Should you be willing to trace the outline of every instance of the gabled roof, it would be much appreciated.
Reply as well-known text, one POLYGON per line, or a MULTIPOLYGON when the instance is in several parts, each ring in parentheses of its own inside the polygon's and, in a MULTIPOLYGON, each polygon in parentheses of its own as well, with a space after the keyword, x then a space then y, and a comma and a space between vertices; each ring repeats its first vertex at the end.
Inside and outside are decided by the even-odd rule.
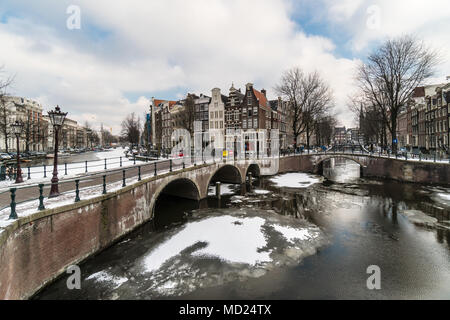
POLYGON ((260 105, 265 107, 269 107, 267 99, 261 92, 253 88, 254 93, 259 102, 260 105))
POLYGON ((159 106, 160 104, 168 102, 169 103, 169 107, 170 107, 177 103, 176 101, 164 100, 157 99, 153 99, 154 103, 155 106, 159 106))

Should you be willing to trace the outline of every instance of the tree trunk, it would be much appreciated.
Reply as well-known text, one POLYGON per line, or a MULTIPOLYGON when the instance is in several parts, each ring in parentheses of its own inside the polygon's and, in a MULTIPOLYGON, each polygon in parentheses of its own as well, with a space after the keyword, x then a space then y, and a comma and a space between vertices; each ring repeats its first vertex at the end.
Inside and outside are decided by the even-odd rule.
POLYGON ((8 139, 7 134, 4 134, 5 138, 4 137, 5 141, 5 152, 7 153, 9 152, 8 143, 8 139))
POLYGON ((395 114, 393 114, 391 118, 391 124, 392 146, 392 150, 394 154, 396 154, 398 149, 398 145, 396 127, 397 127, 396 118, 397 118, 395 114), (394 142, 395 141, 397 142, 394 142))
POLYGON ((310 138, 309 126, 307 123, 306 127, 306 131, 307 145, 308 152, 309 152, 310 146, 310 140, 309 142, 310 138))

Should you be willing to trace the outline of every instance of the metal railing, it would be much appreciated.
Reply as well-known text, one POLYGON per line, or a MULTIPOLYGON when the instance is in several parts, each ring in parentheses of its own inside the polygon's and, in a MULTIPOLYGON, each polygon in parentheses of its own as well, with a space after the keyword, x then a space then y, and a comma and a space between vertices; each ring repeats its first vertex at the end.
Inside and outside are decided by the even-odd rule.
MULTIPOLYGON (((137 181, 150 177, 165 173, 196 166, 199 164, 206 164, 207 162, 216 163, 216 160, 227 163, 231 159, 223 158, 214 158, 207 161, 202 156, 183 159, 178 159, 180 163, 174 166, 173 159, 155 161, 122 168, 112 169, 107 172, 100 172, 73 179, 63 180, 57 183, 59 187, 65 187, 66 191, 60 192, 60 196, 67 194, 74 193, 74 202, 78 202, 82 200, 82 193, 86 193, 86 191, 98 189, 99 194, 107 194, 108 190, 108 183, 117 183, 119 189, 127 186, 127 179, 137 177, 137 181), (87 186, 82 188, 83 183, 87 186), (66 187, 70 185, 75 188, 66 187), (185 162, 189 160, 189 164, 185 162)), ((50 189, 52 183, 42 183, 10 188, 0 193, 0 199, 9 193, 10 203, 0 209, 0 211, 10 208, 10 214, 9 219, 17 219, 18 217, 16 208, 18 204, 39 200, 37 210, 41 211, 45 209, 44 199, 48 197, 43 196, 45 192, 50 189), (22 195, 22 200, 18 201, 16 200, 19 195, 22 195)), ((323 154, 321 155, 333 154, 360 155, 385 158, 397 158, 389 154, 367 152, 363 150, 354 150, 348 151, 344 150, 327 150, 316 152, 310 152, 309 154, 323 154)), ((278 156, 283 157, 297 155, 304 155, 308 152, 284 152, 278 156)), ((274 157, 263 158, 257 157, 260 160, 273 160, 274 157)), ((419 157, 419 161, 429 160, 427 158, 423 159, 419 157)), ((404 160, 408 160, 407 154, 404 160)), ((435 157, 433 161, 438 161, 435 157)), ((249 160, 247 159, 238 159, 241 160, 249 160)))
POLYGON ((364 149, 357 150, 349 148, 333 148, 328 150, 312 151, 313 150, 288 151, 282 152, 281 156, 305 155, 320 154, 339 154, 358 155, 362 155, 374 157, 395 159, 402 160, 414 160, 419 162, 426 161, 431 161, 435 163, 439 162, 444 163, 446 162, 450 164, 450 156, 446 158, 436 154, 421 154, 423 153, 415 154, 410 154, 406 153, 398 154, 400 153, 394 154, 390 152, 381 151, 376 151, 372 152, 364 149))
MULTIPOLYGON (((141 156, 138 157, 134 156, 129 158, 125 156, 118 156, 120 157, 104 158, 106 159, 89 160, 74 162, 65 162, 58 165, 58 172, 64 172, 65 176, 72 174, 75 169, 78 173, 80 169, 86 173, 100 170, 94 170, 97 168, 101 168, 101 170, 108 170, 111 166, 119 164, 121 168, 124 164, 124 159, 126 159, 133 162, 133 165, 136 165, 136 161, 147 162, 154 159, 141 156)), ((45 164, 37 166, 24 166, 21 163, 22 170, 22 174, 26 180, 32 179, 31 175, 42 174, 41 178, 47 178, 51 176, 53 168, 53 165, 47 165, 45 164), (39 168, 43 168, 40 170, 35 170, 39 168)), ((17 163, 10 163, 7 169, 12 169, 12 173, 2 172, 0 174, 0 181, 6 180, 7 176, 11 180, 15 180, 17 169, 17 163)))
MULTIPOLYGON (((68 189, 60 193, 58 197, 64 195, 74 193, 74 202, 78 202, 82 200, 82 194, 90 190, 98 189, 99 194, 107 194, 108 190, 108 184, 117 183, 117 188, 119 189, 127 186, 127 180, 137 177, 137 181, 141 181, 143 177, 147 178, 156 176, 170 172, 207 163, 202 157, 195 157, 178 160, 176 165, 172 159, 153 161, 127 167, 108 170, 107 172, 99 172, 81 177, 58 181, 58 188, 63 188, 68 189), (81 187, 84 183, 87 187, 81 187)), ((51 190, 52 182, 13 187, 0 192, 0 200, 4 199, 9 192, 9 204, 0 208, 0 212, 10 207, 10 212, 9 219, 18 219, 17 210, 17 205, 38 200, 37 211, 45 210, 44 200, 50 197, 43 195, 51 190), (19 201, 16 199, 21 195, 23 199, 19 201)), ((216 159, 212 159, 212 163, 216 163, 216 159)), ((35 210, 32 208, 27 208, 27 210, 35 210)))

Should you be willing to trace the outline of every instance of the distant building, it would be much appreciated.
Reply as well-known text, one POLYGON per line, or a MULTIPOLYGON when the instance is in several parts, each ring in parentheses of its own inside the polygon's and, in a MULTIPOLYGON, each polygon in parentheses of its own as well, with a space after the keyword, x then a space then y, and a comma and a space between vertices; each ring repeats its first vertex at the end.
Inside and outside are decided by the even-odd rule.
POLYGON ((226 124, 225 117, 226 112, 225 109, 228 99, 228 97, 221 94, 221 90, 219 88, 215 88, 211 90, 212 95, 210 104, 209 105, 209 123, 210 141, 214 144, 212 145, 219 148, 223 146, 224 137, 225 133, 225 128, 226 124), (220 140, 223 142, 215 143, 220 140))
POLYGON ((347 139, 347 131, 345 127, 345 126, 343 127, 335 127, 334 130, 333 140, 335 144, 342 144, 346 143, 347 139))
MULTIPOLYGON (((2 107, 4 105, 7 117, 6 122, 6 126, 9 126, 17 120, 21 121, 24 125, 22 137, 19 140, 20 146, 19 146, 22 151, 42 151, 46 143, 43 137, 47 135, 43 131, 47 129, 47 124, 43 122, 43 116, 42 118, 43 109, 42 105, 36 101, 21 97, 7 96, 2 103, 2 107)), ((15 151, 17 147, 16 137, 12 134, 9 134, 7 141, 8 147, 8 151, 15 151)), ((2 131, 0 133, 0 148, 2 151, 6 151, 6 142, 2 131)))
POLYGON ((226 134, 230 134, 232 132, 237 129, 242 129, 242 124, 241 105, 245 95, 241 93, 241 89, 235 89, 233 83, 229 90, 229 94, 226 106, 225 107, 225 126, 226 134))

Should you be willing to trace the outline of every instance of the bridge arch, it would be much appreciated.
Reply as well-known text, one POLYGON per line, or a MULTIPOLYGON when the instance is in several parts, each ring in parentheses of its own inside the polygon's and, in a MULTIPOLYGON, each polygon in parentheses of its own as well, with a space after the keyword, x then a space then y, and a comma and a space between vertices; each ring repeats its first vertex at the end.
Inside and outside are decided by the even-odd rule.
POLYGON ((231 164, 226 164, 226 165, 218 167, 210 176, 207 183, 205 192, 204 194, 208 195, 208 189, 211 183, 220 182, 226 183, 239 184, 243 183, 243 178, 239 168, 231 164))
POLYGON ((261 174, 259 165, 255 163, 252 163, 247 167, 245 175, 246 176, 251 172, 253 177, 259 177, 261 174))
POLYGON ((160 184, 151 197, 150 205, 151 215, 152 220, 155 216, 155 209, 157 201, 161 194, 165 194, 187 199, 199 201, 201 198, 200 188, 198 184, 194 181, 188 178, 181 177, 173 180, 167 179, 160 184))
POLYGON ((335 159, 346 159, 352 161, 356 163, 360 166, 360 177, 363 177, 363 168, 366 167, 365 163, 359 159, 359 157, 348 156, 344 155, 329 155, 319 158, 314 166, 314 173, 321 175, 323 175, 323 162, 328 160, 335 159))

